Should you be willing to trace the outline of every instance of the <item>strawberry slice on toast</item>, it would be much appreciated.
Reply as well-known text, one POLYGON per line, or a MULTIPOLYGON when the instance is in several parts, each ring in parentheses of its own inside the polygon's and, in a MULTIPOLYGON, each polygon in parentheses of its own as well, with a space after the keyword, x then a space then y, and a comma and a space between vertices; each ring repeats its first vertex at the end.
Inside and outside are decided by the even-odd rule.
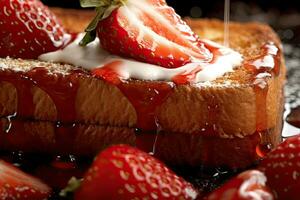
POLYGON ((194 61, 208 62, 212 60, 212 54, 203 42, 199 38, 174 10, 166 4, 165 0, 123 0, 107 1, 101 0, 97 1, 87 0, 81 0, 82 7, 96 7, 97 15, 86 30, 87 34, 80 44, 85 45, 94 39, 97 34, 103 48, 113 54, 128 57, 145 62, 162 66, 168 68, 175 68, 194 61))

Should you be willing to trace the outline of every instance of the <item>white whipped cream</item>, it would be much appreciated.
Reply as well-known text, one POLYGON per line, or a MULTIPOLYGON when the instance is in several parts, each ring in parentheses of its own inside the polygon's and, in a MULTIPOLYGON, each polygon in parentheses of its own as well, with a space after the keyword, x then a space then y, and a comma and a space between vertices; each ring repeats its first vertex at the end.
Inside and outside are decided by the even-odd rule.
POLYGON ((233 69, 241 64, 242 60, 242 55, 231 49, 210 41, 204 41, 218 48, 222 55, 217 57, 216 61, 214 63, 196 62, 190 63, 178 68, 170 69, 151 64, 141 62, 131 59, 124 58, 113 55, 101 48, 99 38, 84 47, 80 46, 79 43, 84 35, 83 33, 78 35, 75 41, 70 44, 63 49, 53 52, 42 54, 38 59, 45 61, 66 63, 81 67, 90 70, 102 67, 109 63, 116 61, 122 61, 118 69, 118 74, 124 79, 134 78, 135 79, 157 81, 161 80, 168 81, 172 81, 172 78, 176 75, 189 72, 198 67, 201 66, 202 70, 197 73, 195 79, 191 82, 195 83, 208 81, 212 81, 224 75, 225 73, 233 71, 233 69))
POLYGON ((0 62, 0 68, 4 69, 8 68, 5 64, 0 62))
POLYGON ((275 45, 271 44, 268 44, 265 46, 267 49, 266 55, 262 58, 254 60, 251 64, 252 65, 257 69, 264 68, 268 68, 273 69, 275 66, 274 56, 276 56, 279 50, 275 45))

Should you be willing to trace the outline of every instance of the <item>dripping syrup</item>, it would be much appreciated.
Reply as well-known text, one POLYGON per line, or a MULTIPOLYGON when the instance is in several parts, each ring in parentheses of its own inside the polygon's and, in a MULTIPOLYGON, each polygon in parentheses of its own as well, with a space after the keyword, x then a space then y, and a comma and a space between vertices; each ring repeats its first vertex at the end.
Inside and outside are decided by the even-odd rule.
MULTIPOLYGON (((253 79, 252 77, 253 85, 253 89, 255 94, 256 110, 256 130, 260 135, 265 129, 266 131, 268 126, 267 122, 268 120, 267 109, 267 96, 269 91, 268 80, 272 75, 278 76, 280 72, 280 57, 281 55, 280 50, 275 44, 271 43, 267 43, 261 47, 261 54, 254 58, 249 60, 244 63, 246 69, 253 73, 253 79)), ((268 152, 270 152, 272 148, 271 143, 265 143, 261 144, 258 144, 256 148, 257 156, 261 157, 265 156, 268 152)))
POLYGON ((158 128, 159 124, 156 114, 158 109, 165 101, 168 97, 172 91, 174 87, 174 83, 162 82, 151 82, 139 81, 131 82, 123 81, 121 75, 117 73, 117 69, 120 64, 123 64, 119 61, 115 61, 93 71, 93 75, 99 78, 103 79, 109 83, 115 85, 128 99, 135 109, 137 117, 136 130, 135 128, 136 142, 136 146, 143 151, 155 154, 155 147, 159 132, 158 128))
POLYGON ((72 122, 76 121, 77 114, 76 112, 75 103, 77 92, 79 85, 79 80, 81 75, 81 71, 71 72, 70 74, 66 75, 57 74, 53 74, 49 76, 49 73, 47 69, 41 67, 39 68, 35 68, 28 72, 28 76, 37 86, 48 94, 54 103, 57 111, 57 121, 72 122))
POLYGON ((50 72, 46 69, 42 67, 38 67, 26 72, 18 72, 7 70, 0 73, 0 77, 1 81, 5 81, 13 84, 17 91, 17 112, 9 116, 21 118, 30 119, 34 116, 35 105, 33 101, 33 87, 36 86, 46 92, 50 97, 54 103, 56 108, 57 114, 56 120, 59 121, 69 122, 73 122, 76 120, 76 116, 75 101, 79 84, 78 80, 83 72, 79 70, 75 70, 71 72, 68 75, 54 74, 49 75, 50 72))
POLYGON ((225 47, 229 47, 229 36, 230 32, 229 28, 230 16, 230 0, 225 0, 224 5, 224 45, 225 47))
POLYGON ((110 83, 118 87, 120 91, 124 94, 131 103, 135 109, 137 116, 137 122, 136 127, 143 130, 147 131, 156 130, 156 120, 155 122, 157 109, 162 105, 169 95, 174 88, 174 84, 166 82, 151 82, 139 81, 129 82, 122 80, 122 77, 116 71, 116 69, 120 63, 119 61, 115 61, 97 69, 92 72, 94 76, 101 78, 110 83))
MULTIPOLYGON (((291 125, 295 127, 300 128, 300 106, 296 107, 290 110, 292 111, 288 114, 288 115, 286 119, 287 122, 291 125)), ((300 134, 300 131, 299 132, 300 134)))
POLYGON ((265 143, 263 144, 261 143, 257 145, 256 148, 256 154, 261 158, 265 157, 273 148, 273 146, 269 143, 265 143))
MULTIPOLYGON (((30 118, 33 116, 34 110, 33 100, 32 87, 32 80, 23 72, 15 72, 11 70, 4 70, 6 71, 1 71, 0 76, 0 80, 3 81, 13 84, 16 90, 18 98, 17 105, 17 111, 15 115, 17 116, 21 116, 26 118, 30 118)), ((13 116, 12 112, 10 115, 13 116)))
MULTIPOLYGON (((46 69, 41 67, 37 67, 27 72, 19 72, 5 71, 0 74, 0 80, 13 84, 17 91, 17 111, 5 118, 7 121, 5 129, 5 133, 20 133, 16 135, 14 134, 1 135, 0 138, 4 141, 9 141, 10 145, 18 149, 27 150, 34 149, 31 144, 42 144, 40 140, 28 132, 28 128, 18 121, 13 122, 13 118, 30 120, 34 115, 35 105, 33 101, 33 87, 37 87, 49 95, 54 104, 57 113, 55 121, 56 121, 55 132, 55 147, 51 147, 49 148, 59 149, 63 152, 61 153, 73 151, 75 136, 78 131, 78 125, 74 123, 77 115, 75 105, 76 98, 80 77, 85 73, 80 70, 72 70, 68 75, 56 74, 54 73, 49 75, 50 72, 46 69), (63 121, 64 125, 62 127, 61 125, 63 121), (26 142, 28 146, 24 146, 26 142)), ((7 145, 3 143, 2 146, 9 149, 7 145)), ((46 147, 41 147, 41 149, 48 148, 46 147)))

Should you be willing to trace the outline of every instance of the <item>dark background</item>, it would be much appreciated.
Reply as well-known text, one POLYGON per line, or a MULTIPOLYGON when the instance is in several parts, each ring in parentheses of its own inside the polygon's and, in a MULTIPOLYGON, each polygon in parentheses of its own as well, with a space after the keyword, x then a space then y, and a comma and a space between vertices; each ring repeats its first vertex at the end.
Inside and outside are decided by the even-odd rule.
MULTIPOLYGON (((201 7, 201 8, 203 12, 203 16, 207 16, 213 10, 218 7, 223 7, 224 1, 222 0, 167 0, 168 4, 175 8, 180 14, 186 16, 190 14, 190 10, 191 8, 196 6, 201 7)), ((231 0, 232 5, 233 4, 237 3, 236 2, 249 5, 249 6, 256 5, 266 11, 272 8, 278 9, 282 11, 291 10, 289 9, 298 10, 299 12, 300 5, 300 1, 296 0, 284 0, 286 1, 273 0, 231 0)), ((54 6, 67 7, 77 8, 80 7, 79 2, 79 0, 41 0, 46 4, 54 6)))
MULTIPOLYGON (((261 21, 270 24, 278 33, 283 41, 286 42, 296 44, 300 44, 300 1, 296 0, 287 0, 283 1, 275 0, 247 0, 243 1, 239 0, 231 0, 231 20, 238 21, 261 21)), ((198 17, 223 18, 224 10, 224 0, 167 0, 168 4, 175 8, 176 11, 182 16, 198 17)), ((41 0, 46 4, 50 6, 54 6, 70 8, 80 8, 79 0, 41 0)))

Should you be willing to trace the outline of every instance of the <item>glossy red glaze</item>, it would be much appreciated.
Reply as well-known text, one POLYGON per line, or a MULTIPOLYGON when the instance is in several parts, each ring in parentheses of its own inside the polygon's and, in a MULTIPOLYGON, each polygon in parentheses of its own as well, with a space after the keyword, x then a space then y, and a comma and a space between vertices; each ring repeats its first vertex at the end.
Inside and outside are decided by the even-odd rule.
POLYGON ((216 59, 220 56, 222 55, 219 48, 211 45, 212 44, 206 43, 208 42, 203 42, 203 43, 206 49, 207 48, 209 50, 212 55, 212 58, 209 63, 213 64, 214 62, 215 64, 216 59))
POLYGON ((201 71, 203 67, 199 66, 194 69, 189 71, 187 70, 184 72, 177 75, 172 78, 172 81, 177 84, 179 85, 182 84, 187 84, 193 81, 194 80, 195 80, 197 73, 201 71))
POLYGON ((26 73, 22 72, 15 72, 7 70, 0 73, 0 80, 8 82, 14 85, 17 91, 18 99, 18 103, 16 117, 24 118, 29 119, 34 116, 34 112, 35 106, 33 100, 33 95, 32 91, 35 85, 36 86, 41 89, 48 94, 54 103, 56 107, 57 113, 57 121, 70 122, 76 121, 76 116, 75 101, 77 93, 79 82, 79 78, 83 72, 79 70, 74 71, 67 75, 55 74, 49 75, 50 72, 46 69, 42 67, 38 67, 40 68, 35 68, 26 73))
POLYGON ((36 68, 28 72, 28 76, 39 88, 43 90, 50 96, 54 103, 56 107, 57 113, 57 120, 65 122, 74 122, 77 116, 75 106, 75 101, 79 84, 79 79, 80 73, 77 71, 64 76, 63 75, 53 74, 53 76, 49 76, 47 69, 43 68, 36 68))
MULTIPOLYGON (((30 91, 34 85, 45 91, 55 103, 58 114, 57 119, 58 119, 56 131, 55 130, 57 140, 54 147, 50 148, 56 148, 63 152, 73 152, 74 136, 77 132, 76 119, 75 101, 79 82, 82 71, 75 71, 70 74, 65 76, 54 74, 51 76, 47 76, 47 71, 42 68, 36 68, 25 74, 23 73, 13 73, 8 71, 0 74, 2 80, 7 81, 15 85, 18 90, 30 91)), ((143 134, 136 134, 137 142, 137 146, 152 152, 155 147, 155 142, 159 142, 161 137, 159 123, 156 116, 157 109, 161 106, 172 92, 176 84, 166 82, 134 81, 127 82, 122 79, 121 75, 117 73, 117 68, 123 62, 119 61, 115 61, 106 65, 102 68, 94 70, 92 73, 95 77, 100 78, 119 88, 122 93, 126 96, 136 110, 137 116, 137 122, 136 127, 140 129, 143 134), (148 136, 145 140, 145 132, 148 136)), ((208 121, 207 126, 202 129, 204 130, 194 134, 195 137, 200 135, 207 138, 212 137, 214 141, 218 136, 217 130, 215 126, 218 122, 219 108, 218 102, 214 101, 214 96, 205 96, 204 92, 205 101, 209 102, 208 107, 208 121)), ((260 132, 265 131, 267 126, 266 121, 267 117, 266 112, 266 96, 268 91, 268 87, 263 87, 259 84, 254 84, 254 90, 256 94, 257 113, 257 136, 260 136, 260 132)), ((6 141, 16 147, 25 150, 24 142, 40 144, 40 140, 31 135, 27 132, 23 131, 23 133, 18 135, 17 139, 9 134, 0 136, 2 141, 6 141)), ((32 93, 23 93, 24 97, 20 97, 19 92, 18 95, 22 100, 22 106, 18 106, 17 118, 22 118, 28 116, 33 116, 33 110, 32 93), (19 110, 19 107, 26 110, 19 110)), ((258 142, 252 150, 260 157, 264 154, 266 147, 270 144, 261 144, 258 142)), ((25 129, 21 123, 11 124, 7 127, 4 127, 9 133, 12 128, 14 130, 10 132, 18 132, 25 129)), ((254 77, 258 74, 266 71, 271 73, 270 69, 265 68, 255 71, 256 67, 249 65, 256 60, 250 60, 247 66, 249 70, 253 71, 254 77)), ((261 52, 268 52, 264 46, 261 52)), ((10 122, 10 117, 14 117, 14 114, 6 119, 10 122)), ((275 63, 274 69, 276 69, 277 60, 273 62, 275 63)), ((274 59, 278 57, 277 55, 272 55, 274 59)), ((38 150, 42 145, 37 145, 38 150)), ((256 81, 255 77, 252 81, 256 81)))
POLYGON ((114 85, 119 88, 122 93, 126 96, 136 110, 137 118, 137 128, 145 130, 156 130, 157 126, 156 118, 155 114, 159 106, 162 105, 165 100, 171 92, 174 86, 174 84, 166 82, 150 82, 141 81, 140 83, 136 82, 129 82, 122 80, 122 77, 116 71, 118 67, 123 62, 119 61, 115 61, 108 64, 101 68, 97 69, 92 72, 94 76, 103 79, 109 83, 114 85))
POLYGON ((122 61, 117 60, 112 62, 111 62, 100 68, 95 68, 97 69, 92 70, 92 74, 96 77, 100 78, 106 81, 111 84, 115 85, 119 85, 121 82, 121 75, 116 71, 118 71, 118 67, 122 64, 122 61))
POLYGON ((257 85, 254 86, 254 90, 256 97, 256 130, 258 131, 262 131, 266 129, 267 127, 267 118, 268 120, 267 113, 267 102, 268 86, 266 86, 263 88, 257 85))
POLYGON ((16 116, 20 116, 28 118, 32 117, 32 115, 34 111, 33 101, 32 90, 32 81, 25 73, 12 71, 10 70, 6 70, 4 71, 0 71, 0 80, 8 82, 14 85, 16 89, 17 93, 19 99, 17 103, 17 111, 16 116))
POLYGON ((261 54, 256 57, 249 60, 246 60, 244 64, 248 70, 252 71, 256 75, 260 73, 273 73, 277 76, 278 76, 280 72, 281 52, 280 48, 279 48, 273 43, 267 43, 261 47, 261 54), (274 61, 269 63, 270 59, 266 59, 266 57, 269 57, 274 61))
MULTIPOLYGON (((268 128, 268 124, 267 123, 268 119, 267 112, 267 96, 269 89, 268 83, 267 79, 274 75, 278 76, 280 72, 281 52, 279 48, 275 44, 271 43, 267 43, 261 47, 261 54, 254 58, 249 60, 245 61, 244 65, 245 65, 247 69, 253 73, 253 85, 254 83, 253 89, 255 93, 256 97, 256 130, 259 134, 268 128)), ((273 148, 270 144, 257 144, 256 151, 258 156, 263 157, 273 148)))
POLYGON ((119 84, 119 88, 132 104, 136 110, 137 116, 137 127, 143 130, 156 130, 158 121, 156 116, 157 108, 163 104, 165 100, 173 90, 173 84, 164 82, 146 82, 141 84, 141 85, 128 82, 128 83, 119 84))
MULTIPOLYGON (((201 71, 204 68, 202 68, 200 63, 199 62, 199 66, 194 69, 190 70, 185 70, 184 72, 177 75, 172 78, 172 81, 178 85, 187 84, 191 83, 195 80, 197 73, 201 71)), ((219 56, 221 56, 221 54, 218 47, 213 47, 215 46, 210 45, 207 43, 203 42, 203 44, 205 47, 205 48, 209 50, 212 55, 212 58, 209 63, 212 64, 216 61, 219 56)))
POLYGON ((258 144, 256 147, 256 152, 258 156, 262 158, 266 156, 273 148, 271 144, 258 144))

